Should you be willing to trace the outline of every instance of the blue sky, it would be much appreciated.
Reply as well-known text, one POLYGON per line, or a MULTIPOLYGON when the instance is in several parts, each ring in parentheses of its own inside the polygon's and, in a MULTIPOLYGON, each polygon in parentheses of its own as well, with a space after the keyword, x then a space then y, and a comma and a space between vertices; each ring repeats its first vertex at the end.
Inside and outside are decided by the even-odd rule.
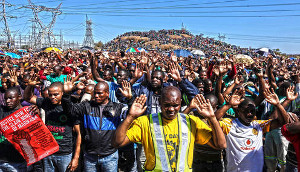
MULTIPOLYGON (((93 22, 93 33, 95 42, 99 41, 106 42, 125 32, 132 31, 142 31, 166 29, 180 29, 182 23, 193 34, 199 34, 203 32, 204 36, 213 37, 217 39, 219 34, 226 36, 225 41, 242 47, 254 47, 252 48, 266 47, 274 49, 279 48, 282 52, 294 54, 300 52, 300 1, 290 0, 283 1, 275 0, 267 0, 263 1, 255 0, 166 0, 163 1, 153 0, 144 1, 140 0, 117 0, 113 1, 85 0, 80 1, 74 0, 32 0, 33 4, 51 7, 55 7, 62 3, 61 8, 62 14, 58 16, 54 28, 54 33, 59 34, 61 30, 65 39, 81 43, 83 40, 85 32, 85 23, 86 13, 93 22)), ((10 18, 8 22, 13 34, 29 34, 31 26, 30 18, 32 19, 33 15, 30 9, 23 7, 28 5, 28 0, 5 0, 14 6, 7 8, 7 15, 14 16, 18 18, 10 18)), ((40 15, 43 22, 48 23, 51 15, 43 11, 40 15)))

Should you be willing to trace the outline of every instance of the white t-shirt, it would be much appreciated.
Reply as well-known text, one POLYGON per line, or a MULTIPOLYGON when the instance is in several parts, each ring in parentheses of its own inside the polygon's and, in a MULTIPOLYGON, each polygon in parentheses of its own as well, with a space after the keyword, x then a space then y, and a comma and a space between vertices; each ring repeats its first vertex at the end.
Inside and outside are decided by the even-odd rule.
POLYGON ((251 122, 250 126, 246 126, 241 123, 238 118, 232 119, 228 118, 224 118, 220 123, 226 138, 227 144, 226 154, 227 160, 227 171, 234 172, 261 172, 263 168, 264 161, 263 146, 263 133, 268 132, 270 127, 271 120, 255 120, 251 122))

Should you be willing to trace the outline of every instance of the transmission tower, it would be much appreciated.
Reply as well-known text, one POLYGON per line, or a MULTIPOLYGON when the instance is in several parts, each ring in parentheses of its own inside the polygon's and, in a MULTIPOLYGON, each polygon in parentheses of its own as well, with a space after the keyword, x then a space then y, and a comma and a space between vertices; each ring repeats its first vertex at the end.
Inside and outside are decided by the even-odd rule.
POLYGON ((83 46, 94 47, 94 41, 92 31, 92 22, 91 18, 89 21, 87 16, 86 14, 86 31, 83 43, 83 46))
MULTIPOLYGON (((37 36, 33 36, 32 41, 34 45, 33 44, 33 48, 38 48, 55 46, 55 42, 56 42, 54 34, 52 29, 54 26, 56 19, 57 15, 60 15, 62 12, 59 10, 62 3, 61 3, 55 8, 50 8, 43 6, 34 5, 31 1, 32 0, 28 0, 29 4, 28 8, 32 9, 34 16, 33 22, 37 23, 38 32, 37 36), (51 22, 47 25, 44 24, 39 18, 39 17, 38 13, 43 11, 50 12, 52 13, 52 18, 51 22)), ((31 32, 36 32, 35 29, 31 32)), ((35 27, 36 26, 32 27, 35 28, 35 27)), ((35 34, 37 33, 32 33, 35 34)))
POLYGON ((219 40, 220 41, 224 42, 226 38, 225 34, 221 35, 219 32, 218 36, 219 40))
POLYGON ((36 48, 37 42, 37 34, 38 36, 37 29, 37 25, 36 27, 37 21, 36 22, 35 18, 32 18, 30 21, 32 22, 31 36, 30 43, 31 43, 30 47, 35 48, 36 48))
POLYGON ((5 10, 6 4, 5 0, 2 0, 2 9, 3 7, 2 13, 2 17, 4 18, 2 18, 4 22, 5 28, 5 32, 4 30, 6 37, 7 35, 7 47, 10 48, 12 43, 11 33, 8 25, 6 17, 8 16, 6 16, 6 12, 5 10))

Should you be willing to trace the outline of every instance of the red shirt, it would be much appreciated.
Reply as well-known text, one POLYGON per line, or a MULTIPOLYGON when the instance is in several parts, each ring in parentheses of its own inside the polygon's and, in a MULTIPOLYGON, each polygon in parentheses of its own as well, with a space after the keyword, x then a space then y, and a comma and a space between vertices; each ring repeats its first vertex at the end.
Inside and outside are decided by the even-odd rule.
POLYGON ((300 134, 291 134, 287 129, 285 124, 281 129, 282 134, 286 137, 286 139, 292 143, 294 147, 296 154, 298 165, 298 171, 300 168, 300 134))

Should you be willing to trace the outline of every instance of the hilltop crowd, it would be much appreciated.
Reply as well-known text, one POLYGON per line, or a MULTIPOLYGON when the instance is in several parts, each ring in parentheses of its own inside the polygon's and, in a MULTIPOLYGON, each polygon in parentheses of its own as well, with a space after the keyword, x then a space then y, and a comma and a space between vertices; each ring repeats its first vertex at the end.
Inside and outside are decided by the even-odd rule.
POLYGON ((130 47, 138 47, 143 48, 147 50, 152 49, 161 52, 166 51, 170 51, 170 48, 166 47, 162 47, 161 45, 167 45, 171 44, 178 47, 180 49, 199 49, 205 53, 208 57, 215 53, 228 55, 231 54, 246 54, 251 56, 255 55, 255 50, 257 49, 242 48, 238 46, 232 45, 222 41, 214 39, 215 38, 206 37, 202 34, 193 36, 188 30, 182 29, 180 30, 162 30, 156 31, 152 30, 147 32, 139 32, 137 31, 127 32, 117 37, 104 45, 104 49, 110 50, 111 51, 124 50, 130 47), (127 39, 123 39, 123 38, 135 36, 143 38, 149 38, 148 40, 140 39, 141 40, 127 39), (159 43, 155 43, 156 40, 159 43), (175 38, 172 36, 177 36, 175 38))

